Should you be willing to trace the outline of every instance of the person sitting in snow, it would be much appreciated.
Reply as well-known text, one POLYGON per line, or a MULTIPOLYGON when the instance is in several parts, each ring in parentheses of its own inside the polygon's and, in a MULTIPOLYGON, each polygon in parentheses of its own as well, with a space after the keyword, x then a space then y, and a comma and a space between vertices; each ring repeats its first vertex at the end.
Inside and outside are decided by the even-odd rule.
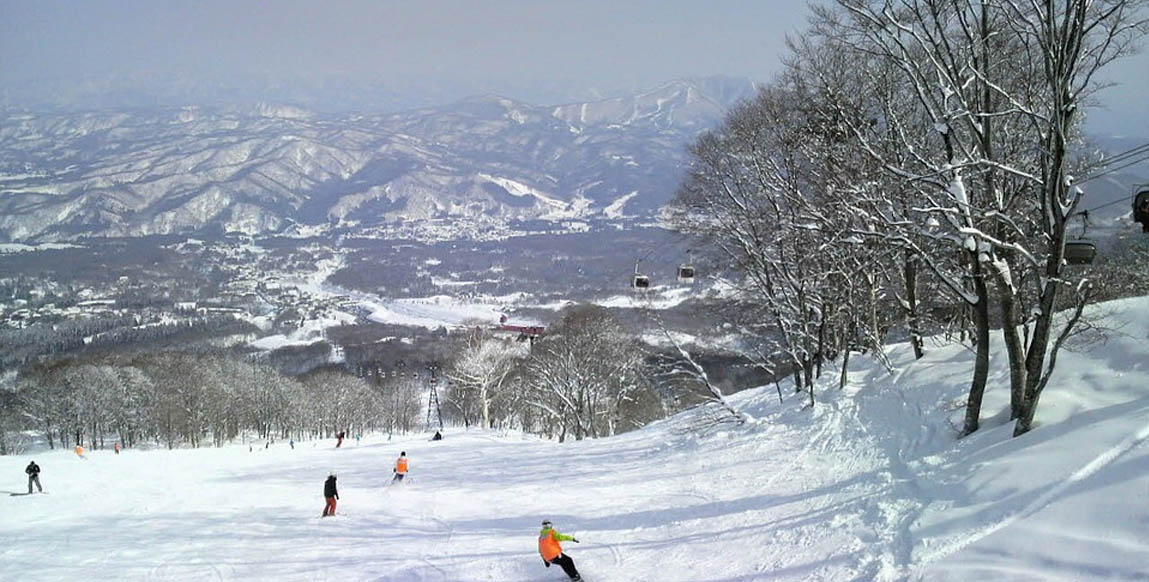
POLYGON ((335 515, 336 507, 336 501, 339 497, 336 482, 337 478, 335 474, 330 474, 324 484, 324 496, 326 501, 322 516, 323 517, 331 516, 335 515))
POLYGON ((440 431, 436 431, 431 440, 433 441, 437 441, 442 440, 442 436, 440 431))
POLYGON ((404 450, 400 455, 396 462, 393 472, 394 473, 393 482, 402 481, 405 477, 408 471, 408 460, 404 450))
POLYGON ((579 544, 579 540, 572 536, 564 535, 554 530, 551 520, 543 520, 538 539, 538 549, 546 567, 550 567, 551 563, 560 565, 573 582, 577 582, 582 580, 571 558, 564 553, 560 544, 561 541, 571 541, 579 544))
POLYGON ((33 482, 35 484, 39 492, 42 494, 43 490, 39 479, 39 475, 41 471, 40 467, 33 461, 26 467, 25 471, 28 476, 28 494, 32 493, 33 482))

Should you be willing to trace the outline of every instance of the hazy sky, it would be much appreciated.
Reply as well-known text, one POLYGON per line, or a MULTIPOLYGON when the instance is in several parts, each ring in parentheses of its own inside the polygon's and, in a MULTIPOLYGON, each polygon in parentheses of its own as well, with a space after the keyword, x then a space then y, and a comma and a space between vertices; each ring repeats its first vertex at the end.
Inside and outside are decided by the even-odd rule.
POLYGON ((34 77, 62 77, 183 72, 226 81, 245 76, 316 74, 348 75, 366 79, 418 77, 455 82, 521 85, 532 82, 602 88, 647 86, 682 76, 724 74, 766 79, 775 70, 784 35, 800 27, 805 19, 805 0, 682 1, 581 0, 569 1, 491 0, 453 1, 404 0, 282 1, 109 1, 55 2, 0 0, 0 74, 14 82, 34 77))
MULTIPOLYGON (((297 76, 391 83, 399 91, 405 81, 439 85, 443 92, 496 92, 528 100, 565 93, 586 95, 590 91, 648 87, 673 78, 722 74, 768 80, 777 69, 784 35, 802 29, 806 15, 806 0, 397 0, 250 1, 246 0, 170 1, 162 0, 0 0, 0 90, 27 100, 32 87, 43 85, 58 93, 81 81, 89 85, 108 79, 181 77, 220 87, 246 83, 257 87, 267 79, 287 81, 297 76)), ((1111 109, 1130 110, 1140 124, 1149 122, 1147 100, 1142 97, 1149 61, 1144 55, 1113 73, 1128 85, 1106 97, 1111 109)))

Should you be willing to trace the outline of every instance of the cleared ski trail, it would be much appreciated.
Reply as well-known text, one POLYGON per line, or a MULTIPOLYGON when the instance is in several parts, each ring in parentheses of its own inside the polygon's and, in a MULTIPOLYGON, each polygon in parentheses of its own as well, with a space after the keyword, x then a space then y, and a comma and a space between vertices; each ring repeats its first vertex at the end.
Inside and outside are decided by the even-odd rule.
POLYGON ((836 370, 826 370, 813 409, 791 387, 781 405, 772 387, 736 393, 729 400, 755 419, 746 425, 712 425, 705 410, 695 410, 616 437, 561 444, 515 433, 448 429, 440 442, 421 434, 394 438, 374 434, 336 449, 332 439, 249 449, 245 443, 218 449, 91 451, 87 461, 63 450, 0 457, 0 490, 26 491, 25 465, 33 459, 42 467, 41 481, 50 495, 0 496, 0 579, 25 581, 120 580, 366 580, 378 582, 563 582, 562 570, 542 567, 535 541, 543 517, 583 542, 563 544, 589 582, 730 582, 1046 580, 1147 580, 1149 506, 1149 361, 1144 344, 1149 333, 1149 300, 1139 300, 1125 320, 1139 322, 1096 353, 1065 353, 1064 372, 1044 398, 1037 429, 1015 440, 1005 410, 1009 372, 998 365, 991 372, 982 430, 959 441, 956 437, 968 380, 970 354, 959 346, 932 346, 923 360, 913 361, 904 345, 890 350, 893 373, 866 357, 853 358, 848 386, 838 391, 836 370), (321 518, 323 480, 332 471, 339 476, 340 500, 335 518, 321 518), (392 463, 402 449, 411 459, 410 482, 390 486, 392 463))

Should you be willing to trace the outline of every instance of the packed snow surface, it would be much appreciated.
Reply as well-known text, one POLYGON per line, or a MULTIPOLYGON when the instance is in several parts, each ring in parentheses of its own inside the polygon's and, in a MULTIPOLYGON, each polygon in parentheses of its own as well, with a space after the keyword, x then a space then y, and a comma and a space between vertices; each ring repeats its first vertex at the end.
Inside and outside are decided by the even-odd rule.
POLYGON ((503 314, 495 304, 463 302, 448 296, 436 296, 427 298, 396 299, 384 302, 368 302, 364 304, 370 309, 369 320, 401 325, 435 328, 442 326, 458 327, 469 323, 482 322, 489 324, 496 323, 503 314))
POLYGON ((1149 580, 1149 300, 1139 298, 1091 309, 1098 321, 1114 329, 1106 341, 1061 354, 1058 374, 1043 397, 1035 430, 1015 439, 1006 413, 1008 376, 1001 350, 996 352, 980 432, 956 439, 973 356, 961 346, 929 344, 926 359, 914 362, 906 345, 889 348, 892 371, 861 355, 851 359, 848 387, 838 391, 834 369, 822 375, 814 408, 783 383, 781 404, 774 386, 742 391, 729 400, 755 419, 743 425, 712 422, 722 415, 699 408, 619 437, 560 443, 515 433, 448 428, 442 441, 430 442, 427 434, 369 435, 336 448, 334 439, 249 445, 239 443, 219 449, 90 451, 85 459, 60 449, 0 457, 0 491, 25 492, 24 466, 36 460, 47 494, 2 496, 0 580, 215 580, 564 581, 560 568, 545 569, 535 550, 542 518, 582 541, 563 545, 588 581, 797 581, 1149 580), (336 517, 321 518, 323 480, 336 472, 341 494, 336 517), (410 482, 390 486, 392 463, 402 449, 411 458, 410 482))

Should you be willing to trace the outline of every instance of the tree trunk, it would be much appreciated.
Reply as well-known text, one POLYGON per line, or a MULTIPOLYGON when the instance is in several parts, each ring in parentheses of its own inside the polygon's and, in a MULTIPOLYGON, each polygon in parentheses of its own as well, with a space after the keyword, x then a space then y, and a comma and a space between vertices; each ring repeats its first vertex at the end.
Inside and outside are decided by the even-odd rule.
POLYGON ((821 377, 823 359, 823 355, 826 350, 825 344, 826 342, 826 322, 827 318, 822 317, 818 328, 817 348, 815 360, 816 371, 815 376, 819 378, 821 377))
POLYGON ((918 310, 917 290, 918 262, 912 250, 906 248, 904 252, 903 269, 906 297, 906 311, 907 325, 915 360, 921 359, 924 355, 920 316, 918 310))
POLYGON ((1019 323, 1018 319, 1016 299, 1009 287, 1002 280, 999 295, 999 303, 1002 313, 1002 326, 1004 342, 1007 348, 1010 377, 1010 419, 1015 419, 1020 416, 1025 392, 1026 382, 1025 349, 1018 329, 1019 323))
MULTIPOLYGON (((1025 392, 1019 418, 1013 435, 1017 436, 1029 430, 1034 416, 1041 389, 1047 379, 1042 375, 1053 325, 1055 304, 1059 288, 1063 267, 1065 236, 1065 217, 1058 207, 1067 197, 1067 187, 1064 169, 1066 148, 1064 128, 1070 127, 1068 113, 1062 113, 1062 117, 1056 125, 1049 144, 1051 160, 1045 178, 1044 208, 1048 222, 1050 251, 1047 256, 1044 280, 1038 304, 1039 312, 1034 319, 1033 334, 1026 357, 1026 373, 1025 392)), ((1068 103, 1072 100, 1059 92, 1057 96, 1060 103, 1068 103)), ((1066 325, 1072 327, 1073 321, 1066 325)))
POLYGON ((811 398, 811 404, 813 404, 813 393, 814 379, 813 375, 814 369, 814 361, 808 361, 803 367, 805 378, 806 389, 810 392, 811 398))
POLYGON ((484 429, 488 429, 491 428, 490 415, 490 407, 489 409, 490 402, 487 389, 484 387, 480 392, 481 407, 482 413, 482 424, 484 429))
POLYGON ((848 367, 851 351, 848 344, 844 351, 840 376, 839 381, 839 390, 843 389, 847 383, 848 379, 848 367))
POLYGON ((1041 312, 1035 319, 1033 337, 1026 360, 1026 376, 1025 391, 1014 432, 1014 436, 1018 436, 1030 430, 1040 395, 1040 389, 1043 385, 1042 370, 1052 328, 1053 310, 1057 292, 1057 281, 1047 280, 1039 303, 1041 312))
MULTIPOLYGON (((869 289, 869 305, 868 314, 870 333, 871 337, 868 343, 872 343, 875 352, 881 352, 882 348, 882 332, 878 316, 878 286, 877 281, 873 273, 867 273, 866 276, 869 289)), ((856 333, 854 333, 851 339, 856 338, 856 333)))
POLYGON ((972 251, 970 259, 973 263, 973 277, 974 289, 978 300, 976 305, 971 306, 975 326, 976 342, 975 368, 966 405, 966 412, 962 436, 971 434, 979 428, 980 411, 989 371, 990 326, 988 310, 988 293, 981 265, 977 261, 976 251, 972 251))

